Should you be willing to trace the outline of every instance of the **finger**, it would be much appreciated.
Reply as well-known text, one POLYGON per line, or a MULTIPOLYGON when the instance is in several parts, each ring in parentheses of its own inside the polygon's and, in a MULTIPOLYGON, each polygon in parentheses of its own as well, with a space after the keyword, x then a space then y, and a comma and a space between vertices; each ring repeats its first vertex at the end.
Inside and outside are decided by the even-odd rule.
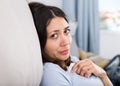
POLYGON ((92 70, 88 70, 88 72, 87 70, 84 76, 86 77, 90 77, 90 74, 91 76, 93 71, 92 70))
POLYGON ((94 68, 92 65, 84 65, 81 69, 80 71, 79 69, 79 74, 82 75, 86 76, 85 75, 87 72, 87 76, 88 75, 92 74, 95 69, 94 68))
POLYGON ((78 66, 80 62, 76 62, 73 66, 71 70, 71 72, 75 72, 78 68, 78 66))
POLYGON ((88 78, 93 74, 85 74, 84 76, 88 78))
POLYGON ((83 68, 89 66, 87 64, 83 63, 81 64, 81 62, 79 62, 78 66, 77 66, 76 73, 78 73, 79 75, 84 75, 84 71, 86 71, 86 69, 83 68), (82 71, 83 71, 83 72, 82 71), (82 74, 81 74, 82 73, 82 74))
POLYGON ((80 67, 87 65, 87 66, 91 66, 92 64, 91 60, 85 59, 83 60, 82 60, 78 63, 82 66, 80 67))
POLYGON ((79 66, 76 72, 80 75, 84 75, 85 72, 89 69, 90 69, 90 66, 85 64, 83 64, 79 66))
MULTIPOLYGON (((78 62, 73 66, 72 72, 73 71, 77 71, 75 72, 81 75, 81 71, 82 71, 84 67, 89 67, 90 63, 90 62, 86 60, 82 61, 82 60, 78 62)), ((83 73, 82 72, 82 74, 83 74, 83 73)))
POLYGON ((79 75, 80 73, 82 68, 84 68, 84 66, 90 66, 91 65, 91 61, 87 59, 83 60, 81 60, 75 63, 76 64, 72 67, 71 72, 75 72, 76 71, 79 75))
POLYGON ((84 70, 80 72, 81 77, 82 76, 85 76, 87 70, 84 70))

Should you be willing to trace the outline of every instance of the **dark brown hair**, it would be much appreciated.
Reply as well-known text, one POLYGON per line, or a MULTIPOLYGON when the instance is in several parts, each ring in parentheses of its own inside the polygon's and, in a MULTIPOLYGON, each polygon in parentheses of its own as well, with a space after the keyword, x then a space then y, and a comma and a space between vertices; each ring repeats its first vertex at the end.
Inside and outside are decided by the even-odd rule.
POLYGON ((67 67, 70 63, 71 62, 70 57, 66 60, 65 61, 61 61, 57 59, 53 59, 46 54, 44 50, 46 44, 47 36, 47 31, 46 29, 51 20, 55 17, 63 17, 68 23, 68 21, 65 14, 60 8, 53 6, 48 6, 40 3, 34 2, 33 2, 29 4, 29 6, 31 10, 33 17, 36 28, 40 42, 42 55, 43 63, 48 62, 52 62, 59 65, 59 66, 65 70, 67 70, 67 67))

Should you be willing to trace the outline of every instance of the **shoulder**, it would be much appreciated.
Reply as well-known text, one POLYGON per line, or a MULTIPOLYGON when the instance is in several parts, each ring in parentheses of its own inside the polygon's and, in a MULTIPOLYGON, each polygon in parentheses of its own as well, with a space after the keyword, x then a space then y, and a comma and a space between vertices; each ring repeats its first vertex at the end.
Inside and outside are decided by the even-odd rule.
POLYGON ((55 76, 62 76, 60 75, 68 76, 65 74, 69 74, 67 72, 62 69, 59 65, 49 62, 47 62, 46 64, 45 62, 43 69, 44 67, 43 72, 44 70, 44 75, 47 76, 51 76, 52 74, 53 78, 55 76))
POLYGON ((71 57, 71 61, 75 62, 79 61, 79 58, 75 56, 71 56, 73 55, 69 56, 71 57))
POLYGON ((66 72, 58 65, 50 62, 46 62, 43 67, 44 72, 50 71, 49 72, 54 70, 56 72, 66 72))
POLYGON ((41 80, 41 85, 39 86, 70 86, 70 79, 69 74, 56 64, 52 63, 45 63, 44 66, 43 73, 42 82, 41 80))

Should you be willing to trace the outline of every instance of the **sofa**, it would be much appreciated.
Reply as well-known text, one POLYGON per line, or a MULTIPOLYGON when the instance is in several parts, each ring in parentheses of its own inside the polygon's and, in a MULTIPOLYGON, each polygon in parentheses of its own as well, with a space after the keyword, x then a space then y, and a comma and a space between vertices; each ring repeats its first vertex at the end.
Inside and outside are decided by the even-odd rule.
POLYGON ((42 63, 40 47, 38 38, 35 27, 33 21, 31 13, 29 8, 28 3, 26 0, 1 0, 0 5, 0 86, 39 86, 39 82, 40 83, 43 71, 43 67, 42 63))

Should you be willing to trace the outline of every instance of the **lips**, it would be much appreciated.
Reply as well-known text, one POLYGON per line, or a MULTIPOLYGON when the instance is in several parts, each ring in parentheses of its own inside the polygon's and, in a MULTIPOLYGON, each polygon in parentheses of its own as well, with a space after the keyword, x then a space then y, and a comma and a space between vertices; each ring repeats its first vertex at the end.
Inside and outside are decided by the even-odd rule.
POLYGON ((61 50, 60 54, 65 55, 67 55, 69 52, 69 50, 67 49, 62 51, 61 50))

